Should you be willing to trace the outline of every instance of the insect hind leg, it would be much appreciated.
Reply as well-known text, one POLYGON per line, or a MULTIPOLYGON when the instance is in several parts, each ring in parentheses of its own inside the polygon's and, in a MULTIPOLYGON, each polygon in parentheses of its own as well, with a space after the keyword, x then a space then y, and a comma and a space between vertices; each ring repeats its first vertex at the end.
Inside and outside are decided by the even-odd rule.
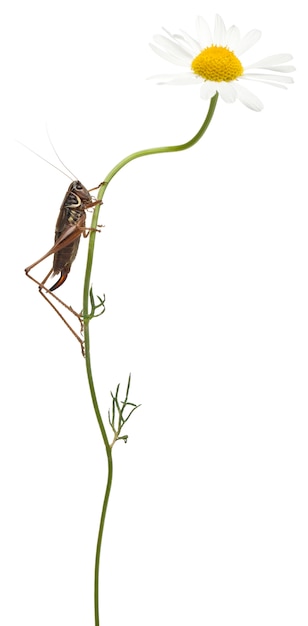
POLYGON ((65 318, 57 307, 47 296, 48 294, 71 313, 78 318, 81 328, 80 332, 83 333, 83 322, 82 315, 76 312, 71 306, 67 304, 45 286, 46 282, 51 275, 53 271, 52 268, 46 276, 43 281, 40 282, 29 273, 25 273, 30 279, 38 285, 39 292, 42 296, 50 305, 78 341, 80 343, 83 356, 85 356, 84 341, 76 332, 65 318))
MULTIPOLYGON (((43 288, 39 288, 39 291, 42 296, 50 305, 53 309, 58 315, 80 344, 81 346, 82 355, 85 356, 85 348, 83 339, 79 336, 68 322, 55 305, 51 302, 47 296, 47 292, 58 300, 58 298, 51 292, 45 288, 46 292, 43 291, 44 286, 43 288)), ((70 307, 61 301, 60 301, 67 309, 78 317, 81 324, 81 333, 83 328, 83 324, 80 316, 70 307)))

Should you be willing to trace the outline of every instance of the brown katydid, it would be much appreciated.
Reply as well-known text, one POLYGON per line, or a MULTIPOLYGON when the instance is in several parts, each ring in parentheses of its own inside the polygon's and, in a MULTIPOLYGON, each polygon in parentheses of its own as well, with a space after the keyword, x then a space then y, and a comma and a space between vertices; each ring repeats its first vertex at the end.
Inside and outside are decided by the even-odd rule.
MULTIPOLYGON (((81 345, 83 356, 84 354, 84 344, 82 339, 73 329, 54 303, 47 296, 47 294, 51 296, 59 303, 65 307, 79 319, 82 330, 83 324, 82 314, 78 314, 73 308, 65 303, 57 296, 53 292, 61 286, 66 280, 78 250, 81 234, 85 237, 93 230, 100 232, 99 229, 94 229, 86 227, 86 211, 102 202, 91 197, 90 192, 99 187, 88 190, 77 180, 73 180, 66 193, 61 206, 56 224, 54 244, 49 251, 25 269, 26 275, 39 286, 40 293, 56 312, 73 334, 81 345), (30 274, 30 271, 44 260, 51 255, 54 255, 52 268, 43 280, 39 281, 30 274), (60 277, 52 287, 48 288, 44 285, 50 277, 60 273, 60 277)), ((72 178, 56 166, 50 163, 54 167, 70 178, 72 178)), ((29 148, 28 149, 44 160, 47 160, 29 148)), ((55 151, 55 152, 61 163, 65 166, 55 151)), ((100 300, 102 307, 104 302, 100 300)))

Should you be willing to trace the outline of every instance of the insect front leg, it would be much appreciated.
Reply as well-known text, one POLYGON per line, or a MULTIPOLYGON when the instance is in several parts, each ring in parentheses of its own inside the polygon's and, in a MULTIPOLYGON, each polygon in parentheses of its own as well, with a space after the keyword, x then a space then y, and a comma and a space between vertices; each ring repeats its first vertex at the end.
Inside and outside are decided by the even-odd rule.
MULTIPOLYGON (((88 190, 89 192, 94 191, 100 188, 101 186, 109 184, 108 183, 104 181, 102 182, 98 185, 95 187, 88 190)), ((102 203, 102 201, 99 202, 102 203)))

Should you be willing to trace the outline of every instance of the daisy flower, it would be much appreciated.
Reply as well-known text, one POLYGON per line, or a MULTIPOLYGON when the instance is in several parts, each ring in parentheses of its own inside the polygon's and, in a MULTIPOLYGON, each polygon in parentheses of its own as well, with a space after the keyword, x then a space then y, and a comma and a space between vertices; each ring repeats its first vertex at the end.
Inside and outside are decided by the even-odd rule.
POLYGON ((270 56, 250 65, 243 66, 239 57, 257 43, 261 36, 261 32, 255 29, 248 32, 245 36, 241 37, 239 29, 233 25, 227 30, 221 17, 217 14, 213 34, 206 21, 201 17, 196 19, 197 40, 182 30, 179 34, 172 34, 164 29, 167 35, 155 35, 153 39, 156 45, 150 44, 151 48, 160 56, 171 63, 188 68, 186 72, 152 77, 159 80, 159 84, 178 85, 201 84, 200 96, 204 99, 212 98, 217 91, 225 102, 231 103, 238 99, 249 108, 256 111, 262 110, 263 104, 250 90, 243 86, 242 81, 257 81, 284 88, 288 84, 293 83, 293 79, 285 74, 295 70, 294 66, 284 65, 293 58, 290 54, 279 54, 270 56))

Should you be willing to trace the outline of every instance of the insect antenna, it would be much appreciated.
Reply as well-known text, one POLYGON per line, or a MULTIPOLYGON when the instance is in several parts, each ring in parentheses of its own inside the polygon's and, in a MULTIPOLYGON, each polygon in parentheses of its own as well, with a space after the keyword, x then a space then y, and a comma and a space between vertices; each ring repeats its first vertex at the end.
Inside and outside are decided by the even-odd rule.
POLYGON ((78 178, 65 164, 60 157, 57 151, 56 150, 54 145, 51 139, 48 129, 47 124, 46 123, 46 130, 49 141, 53 150, 59 161, 63 166, 74 178, 74 180, 78 180, 78 178))
MULTIPOLYGON (((16 140, 18 143, 27 149, 41 159, 59 171, 71 180, 77 180, 77 177, 73 178, 61 169, 52 163, 28 146, 22 142, 18 140, 16 140)), ((74 175, 67 167, 66 169, 74 176, 74 175)), ((62 162, 60 158, 59 160, 65 168, 66 167, 62 162)), ((53 149, 55 148, 52 145, 53 149)), ((56 154, 58 157, 57 153, 56 154)))

